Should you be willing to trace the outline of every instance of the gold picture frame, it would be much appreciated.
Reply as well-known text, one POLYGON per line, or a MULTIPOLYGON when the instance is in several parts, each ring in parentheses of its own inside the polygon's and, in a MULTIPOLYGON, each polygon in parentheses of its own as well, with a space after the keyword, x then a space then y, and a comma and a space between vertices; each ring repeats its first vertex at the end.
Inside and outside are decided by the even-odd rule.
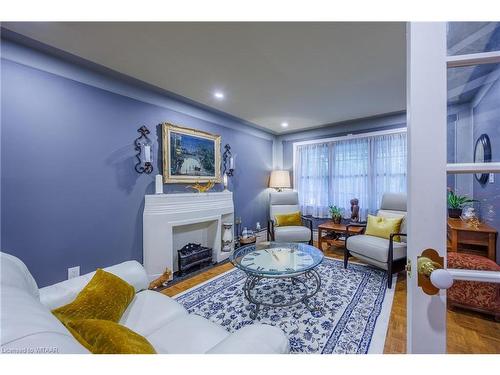
POLYGON ((221 183, 221 137, 207 132, 178 126, 168 123, 162 123, 163 183, 199 183, 208 182, 221 183))

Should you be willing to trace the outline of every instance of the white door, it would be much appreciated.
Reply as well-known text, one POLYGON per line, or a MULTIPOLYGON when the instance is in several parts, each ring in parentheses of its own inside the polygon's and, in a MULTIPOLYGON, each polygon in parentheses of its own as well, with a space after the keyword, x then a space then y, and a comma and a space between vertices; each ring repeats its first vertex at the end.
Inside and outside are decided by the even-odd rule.
MULTIPOLYGON (((407 109, 408 141, 408 253, 409 269, 407 275, 407 353, 446 353, 446 289, 436 290, 437 294, 433 295, 426 294, 418 284, 418 258, 425 249, 434 249, 443 260, 446 268, 447 236, 447 207, 446 196, 448 180, 447 175, 468 174, 471 180, 476 172, 500 172, 500 160, 493 160, 489 163, 473 163, 473 158, 467 162, 447 164, 447 137, 448 111, 447 94, 450 95, 451 88, 447 88, 447 80, 450 76, 450 70, 459 67, 472 67, 484 64, 500 63, 500 51, 474 51, 470 54, 460 55, 456 51, 467 51, 467 43, 472 44, 485 36, 486 28, 475 33, 466 31, 456 44, 454 50, 447 45, 447 23, 415 23, 407 24, 407 109)), ((500 275, 496 274, 469 271, 462 279, 499 282, 500 275)), ((438 271, 433 279, 435 285, 442 287, 446 286, 448 280, 458 277, 454 271, 438 271), (439 283, 438 276, 443 278, 439 283)), ((473 88, 481 84, 472 80, 467 83, 473 88)), ((427 281, 422 273, 421 282, 427 281)), ((500 130, 500 116, 497 123, 500 130)))

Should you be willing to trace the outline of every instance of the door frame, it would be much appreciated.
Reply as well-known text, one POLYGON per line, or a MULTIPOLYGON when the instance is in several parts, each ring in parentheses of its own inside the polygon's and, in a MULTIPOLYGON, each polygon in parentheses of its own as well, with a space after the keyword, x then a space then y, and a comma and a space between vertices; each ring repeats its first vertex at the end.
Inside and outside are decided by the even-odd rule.
MULTIPOLYGON (((500 51, 475 53, 465 55, 447 56, 447 30, 445 22, 408 22, 407 27, 407 84, 408 206, 407 326, 407 353, 446 353, 446 290, 441 288, 436 295, 427 295, 417 284, 417 257, 427 248, 435 249, 443 259, 446 267, 446 236, 447 208, 445 196, 447 174, 494 173, 500 173, 500 162, 480 163, 446 163, 447 155, 446 143, 447 131, 447 69, 485 64, 500 63, 500 51)), ((487 271, 449 270, 450 277, 461 280, 478 280, 492 282, 500 282, 500 276, 487 271)))
POLYGON ((447 111, 446 72, 446 24, 442 22, 409 22, 407 26, 407 94, 408 194, 408 247, 407 252, 408 262, 411 268, 407 275, 407 353, 446 353, 446 291, 441 291, 433 296, 426 295, 417 284, 416 266, 418 256, 426 249, 431 248, 436 250, 440 256, 446 258, 446 226, 447 210, 445 197, 446 189, 446 133, 447 111))

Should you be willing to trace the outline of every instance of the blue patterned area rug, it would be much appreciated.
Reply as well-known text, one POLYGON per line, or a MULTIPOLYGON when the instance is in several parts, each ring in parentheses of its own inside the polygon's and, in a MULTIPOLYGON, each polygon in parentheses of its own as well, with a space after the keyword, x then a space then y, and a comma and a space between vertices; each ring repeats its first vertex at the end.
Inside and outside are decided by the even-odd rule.
POLYGON ((222 326, 229 331, 233 332, 244 326, 257 322, 277 326, 283 330, 289 338, 291 353, 339 354, 344 353, 382 353, 394 294, 395 280, 392 289, 387 289, 387 277, 384 271, 365 265, 349 263, 348 270, 344 270, 342 261, 325 257, 323 261, 317 268, 322 280, 321 290, 312 298, 318 309, 312 313, 301 303, 289 307, 277 308, 262 307, 255 322, 249 317, 250 305, 243 295, 243 286, 246 276, 244 272, 238 269, 233 269, 174 297, 192 313, 202 316, 222 326))

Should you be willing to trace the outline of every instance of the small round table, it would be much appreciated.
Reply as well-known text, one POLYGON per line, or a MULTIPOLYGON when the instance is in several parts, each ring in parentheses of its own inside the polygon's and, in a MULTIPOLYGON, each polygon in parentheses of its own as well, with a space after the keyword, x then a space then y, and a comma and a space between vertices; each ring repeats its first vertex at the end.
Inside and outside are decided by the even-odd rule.
POLYGON ((321 286, 321 277, 315 268, 323 261, 323 253, 313 246, 300 243, 286 243, 264 242, 263 243, 247 245, 235 250, 230 257, 231 262, 246 273, 247 277, 243 287, 244 293, 247 300, 254 305, 250 313, 250 318, 255 320, 262 306, 274 307, 286 307, 300 303, 304 303, 307 309, 313 312, 317 309, 310 300, 319 290, 321 286))

